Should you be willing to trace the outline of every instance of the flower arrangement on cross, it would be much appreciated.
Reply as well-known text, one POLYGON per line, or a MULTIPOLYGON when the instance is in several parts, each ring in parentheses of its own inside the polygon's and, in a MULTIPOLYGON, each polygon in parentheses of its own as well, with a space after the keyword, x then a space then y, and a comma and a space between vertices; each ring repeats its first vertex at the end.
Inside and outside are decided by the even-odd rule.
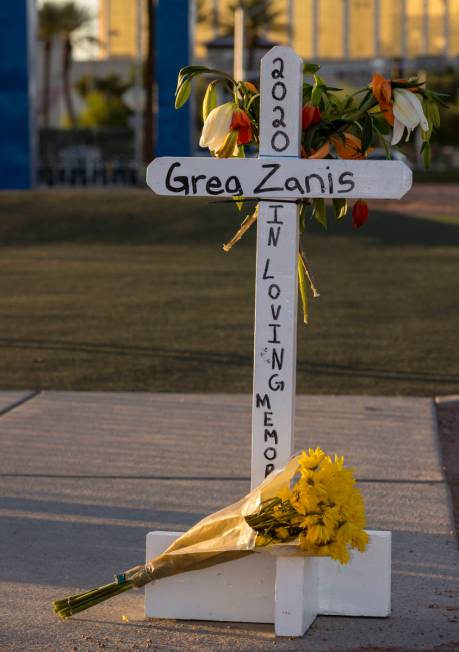
MULTIPOLYGON (((329 85, 318 75, 319 65, 305 63, 304 68, 301 146, 301 157, 307 159, 342 159, 359 160, 366 159, 376 145, 384 148, 387 159, 391 159, 393 151, 403 139, 410 141, 416 128, 420 129, 422 142, 421 151, 425 168, 429 167, 431 156, 431 135, 440 124, 439 106, 446 106, 444 95, 428 89, 425 83, 414 76, 407 79, 386 79, 382 74, 374 74, 369 85, 350 93, 329 85)), ((199 144, 217 158, 245 157, 247 147, 255 153, 259 144, 260 106, 260 94, 254 83, 235 80, 227 73, 202 66, 188 66, 179 71, 175 100, 176 109, 182 107, 190 97, 192 80, 200 75, 213 76, 207 87, 202 104, 203 127, 199 144), (218 88, 229 96, 229 100, 219 104, 218 88)), ((307 292, 309 287, 314 297, 319 297, 301 242, 308 216, 327 228, 327 213, 324 198, 307 198, 301 200, 300 217, 300 244, 298 265, 299 285, 305 323, 307 323, 307 292)), ((257 219, 258 206, 246 216, 235 236, 222 247, 227 253, 239 241, 257 219)), ((352 211, 352 227, 358 230, 368 219, 369 211, 367 203, 361 198, 354 203, 352 211)), ((336 220, 342 220, 348 213, 347 199, 333 198, 332 203, 336 220)), ((241 211, 244 204, 242 197, 234 197, 236 204, 241 211)))

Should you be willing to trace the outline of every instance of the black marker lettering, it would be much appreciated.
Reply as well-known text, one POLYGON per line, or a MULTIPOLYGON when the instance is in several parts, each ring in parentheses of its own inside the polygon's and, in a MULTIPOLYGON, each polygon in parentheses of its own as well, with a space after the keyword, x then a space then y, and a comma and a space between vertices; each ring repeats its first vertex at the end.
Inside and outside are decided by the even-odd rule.
POLYGON ((270 169, 270 171, 255 188, 253 192, 255 194, 259 193, 268 192, 282 191, 284 189, 281 187, 273 187, 265 188, 264 185, 279 169, 281 167, 280 164, 275 163, 271 164, 266 164, 262 165, 262 169, 270 169))
POLYGON ((348 185, 349 187, 348 189, 340 190, 338 190, 338 193, 343 193, 350 192, 355 188, 355 184, 353 180, 345 178, 349 176, 352 177, 355 175, 351 172, 345 172, 340 175, 340 176, 338 180, 340 185, 348 185))
POLYGON ((275 300, 279 297, 281 293, 281 289, 278 285, 273 283, 269 286, 268 290, 268 294, 271 299, 275 300))
POLYGON ((309 180, 313 178, 317 179, 319 181, 321 189, 321 193, 324 194, 325 192, 325 184, 321 176, 317 174, 313 174, 306 176, 305 179, 306 192, 309 193, 311 192, 310 182, 309 180))
POLYGON ((225 186, 226 192, 230 193, 238 197, 243 195, 244 192, 239 179, 237 176, 230 176, 227 180, 225 186))
POLYGON ((273 447, 269 447, 265 449, 264 454, 265 458, 268 460, 274 460, 277 456, 277 452, 275 448, 273 447))
POLYGON ((271 139, 271 145, 273 149, 277 152, 283 152, 289 146, 290 142, 288 135, 283 131, 277 130, 273 135, 271 139))
POLYGON ((189 185, 188 178, 185 176, 174 177, 173 180, 174 182, 178 182, 182 185, 178 186, 171 186, 171 177, 174 169, 182 166, 179 162, 174 162, 170 167, 167 173, 165 182, 166 188, 172 192, 177 193, 184 192, 185 196, 189 194, 189 185))
POLYGON ((268 339, 268 343, 276 344, 278 343, 280 344, 281 343, 279 339, 277 339, 277 329, 280 328, 280 324, 276 324, 272 323, 268 325, 269 327, 273 328, 274 333, 273 334, 273 338, 275 339, 269 340, 268 339))
POLYGON ((272 126, 276 129, 280 129, 278 128, 282 127, 286 128, 286 124, 284 120, 285 115, 285 111, 281 106, 277 105, 273 107, 273 113, 277 110, 280 114, 280 118, 277 118, 272 121, 272 126))
POLYGON ((275 307, 272 303, 270 307, 271 309, 272 318, 277 321, 279 319, 279 315, 281 310, 281 304, 280 304, 275 307))
POLYGON ((272 370, 274 370, 277 368, 280 372, 282 370, 284 357, 284 348, 281 348, 280 355, 279 357, 277 350, 277 349, 273 348, 272 355, 272 370))
POLYGON ((256 407, 264 407, 266 406, 270 411, 271 409, 271 405, 270 401, 269 396, 268 394, 264 394, 263 398, 257 392, 256 397, 256 407))
POLYGON ((271 90, 272 97, 277 101, 281 101, 285 99, 287 93, 287 89, 285 84, 283 82, 279 81, 273 85, 273 86, 271 90))
POLYGON ((276 234, 274 231, 274 227, 270 227, 269 231, 268 240, 268 246, 272 246, 277 247, 278 242, 280 234, 281 228, 279 225, 276 230, 276 234))
POLYGON ((272 275, 268 275, 270 260, 271 259, 267 258, 266 261, 264 270, 262 278, 263 280, 274 279, 274 276, 272 275))
MULTIPOLYGON (((269 430, 265 429, 264 434, 264 441, 266 442, 268 441, 268 437, 274 439, 274 443, 277 445, 278 444, 278 440, 277 431, 275 430, 269 430)), ((275 459, 273 458, 272 458, 270 459, 275 459)))
POLYGON ((275 469, 274 464, 270 464, 272 463, 268 464, 267 464, 265 468, 265 478, 275 469))
POLYGON ((273 70, 271 74, 274 79, 284 78, 284 62, 282 58, 278 57, 273 60, 273 66, 277 63, 279 63, 279 68, 273 70))
POLYGON ((286 189, 290 191, 298 190, 301 194, 304 194, 304 190, 301 185, 299 181, 296 177, 290 177, 286 180, 285 185, 286 189))
POLYGON ((276 374, 271 375, 268 381, 269 388, 273 391, 283 391, 285 387, 285 385, 284 381, 278 381, 277 379, 279 374, 275 373, 276 374))
POLYGON ((264 414, 264 427, 271 427, 274 425, 271 418, 273 413, 274 412, 269 411, 265 411, 264 414))
MULTIPOLYGON (((193 175, 191 178, 192 193, 195 194, 197 193, 197 184, 200 179, 205 179, 207 175, 193 175)), ((208 192, 207 187, 209 183, 209 181, 206 187, 206 192, 208 192)))
POLYGON ((206 190, 207 194, 214 195, 218 195, 224 193, 224 189, 222 187, 222 182, 217 176, 213 176, 208 179, 206 186, 206 190))
POLYGON ((278 209, 284 208, 284 205, 275 204, 274 205, 270 205, 269 208, 274 209, 274 219, 270 220, 267 221, 268 224, 283 224, 284 222, 278 219, 278 209))

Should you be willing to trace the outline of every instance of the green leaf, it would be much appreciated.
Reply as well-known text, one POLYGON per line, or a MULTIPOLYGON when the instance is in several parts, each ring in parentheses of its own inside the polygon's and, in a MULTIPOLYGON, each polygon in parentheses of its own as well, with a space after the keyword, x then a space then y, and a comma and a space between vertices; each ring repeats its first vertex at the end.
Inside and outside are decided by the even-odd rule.
POLYGON ((303 311, 303 320, 306 325, 308 322, 308 305, 307 282, 306 275, 302 260, 300 255, 298 255, 298 274, 299 288, 303 311))
POLYGON ((259 93, 252 96, 247 104, 246 109, 248 112, 255 101, 258 101, 258 103, 260 99, 260 95, 259 93))
POLYGON ((336 220, 338 221, 344 218, 347 214, 348 208, 347 199, 335 198, 332 201, 336 220))
POLYGON ((325 203, 324 199, 319 198, 315 198, 313 201, 313 215, 314 219, 322 225, 324 229, 327 229, 327 220, 325 203))
POLYGON ((306 206, 303 202, 300 206, 299 213, 299 229, 301 234, 303 234, 305 229, 305 218, 306 214, 305 207, 306 206))
POLYGON ((305 148, 308 153, 313 149, 313 140, 316 134, 320 131, 321 127, 321 124, 317 124, 310 127, 306 130, 305 135, 304 144, 305 148))
POLYGON ((431 147, 429 142, 428 141, 424 141, 421 148, 421 154, 422 152, 424 166, 426 169, 430 166, 431 158, 431 147))
POLYGON ((371 144, 373 135, 373 131, 372 122, 371 118, 367 115, 363 118, 362 131, 362 149, 365 153, 371 144))
POLYGON ((317 85, 313 87, 311 95, 311 101, 312 105, 318 107, 320 104, 323 92, 323 87, 319 85, 317 85))
POLYGON ((319 65, 312 63, 305 63, 303 66, 303 73, 306 74, 313 74, 317 72, 320 68, 320 65, 319 65))
POLYGON ((391 131, 390 125, 386 122, 386 120, 378 115, 372 114, 369 115, 371 115, 373 122, 373 126, 376 131, 381 134, 385 134, 386 135, 390 133, 391 131))

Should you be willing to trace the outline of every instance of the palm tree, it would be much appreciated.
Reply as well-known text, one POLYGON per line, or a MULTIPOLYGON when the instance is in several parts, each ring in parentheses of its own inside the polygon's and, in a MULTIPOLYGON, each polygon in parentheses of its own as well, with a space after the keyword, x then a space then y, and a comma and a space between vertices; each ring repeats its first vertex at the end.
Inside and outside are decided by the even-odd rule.
POLYGON ((43 43, 43 74, 42 105, 43 127, 47 128, 49 125, 50 99, 51 58, 53 42, 59 31, 59 7, 50 2, 46 2, 39 10, 38 15, 38 39, 43 43))
MULTIPOLYGON (((73 55, 73 51, 75 40, 75 32, 92 20, 91 14, 84 8, 78 6, 75 2, 71 1, 59 7, 59 30, 63 43, 62 68, 62 80, 64 97, 71 126, 77 128, 77 119, 73 103, 72 92, 70 81, 70 73, 73 55)), ((84 40, 93 42, 97 40, 92 37, 84 36, 84 40)))
MULTIPOLYGON (((238 7, 244 10, 248 57, 248 69, 251 73, 255 67, 255 55, 257 45, 265 31, 284 33, 288 30, 288 26, 284 23, 280 22, 279 19, 285 12, 281 9, 275 9, 276 0, 236 0, 230 4, 229 8, 233 13, 238 7)), ((232 24, 224 24, 223 27, 226 32, 232 34, 234 31, 234 20, 232 24)))

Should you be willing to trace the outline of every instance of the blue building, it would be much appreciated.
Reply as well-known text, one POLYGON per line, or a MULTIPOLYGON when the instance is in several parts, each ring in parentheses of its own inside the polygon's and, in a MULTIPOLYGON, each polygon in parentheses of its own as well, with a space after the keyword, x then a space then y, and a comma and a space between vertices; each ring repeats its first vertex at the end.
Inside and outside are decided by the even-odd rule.
POLYGON ((34 181, 35 135, 34 122, 35 118, 33 88, 34 76, 31 69, 33 58, 32 48, 35 41, 35 2, 31 0, 1 0, 0 5, 0 120, 1 128, 0 151, 0 189, 21 189, 30 188, 34 181))

